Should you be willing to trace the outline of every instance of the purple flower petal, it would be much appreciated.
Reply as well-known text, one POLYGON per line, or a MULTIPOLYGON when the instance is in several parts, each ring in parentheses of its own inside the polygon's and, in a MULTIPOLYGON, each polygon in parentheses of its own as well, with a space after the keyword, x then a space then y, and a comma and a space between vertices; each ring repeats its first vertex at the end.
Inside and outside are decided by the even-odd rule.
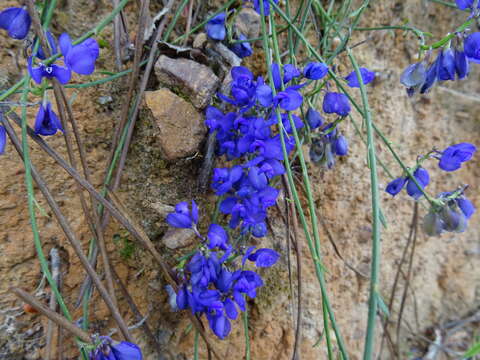
POLYGON ((270 267, 274 265, 276 263, 280 256, 277 252, 271 249, 265 248, 263 248, 258 250, 254 253, 252 254, 247 258, 251 261, 254 261, 257 267, 270 267))
POLYGON ((65 57, 67 66, 71 68, 75 72, 82 75, 89 75, 93 73, 95 69, 95 63, 99 55, 99 47, 97 42, 94 38, 89 38, 82 43, 78 45, 74 46, 70 49, 65 57))
POLYGON ((66 57, 73 46, 72 43, 70 36, 69 37, 68 33, 62 33, 59 38, 59 45, 63 56, 66 57))
POLYGON ((6 136, 6 131, 3 125, 0 125, 0 155, 3 155, 5 151, 6 144, 6 140, 7 134, 6 136))
POLYGON ((135 344, 123 341, 115 345, 112 344, 111 347, 112 352, 115 356, 115 360, 142 360, 142 356, 141 349, 135 344))
POLYGON ((31 23, 31 19, 28 13, 25 9, 16 7, 11 7, 13 8, 8 8, 0 12, 0 28, 7 30, 9 36, 15 39, 24 39, 27 35, 29 31, 31 23))

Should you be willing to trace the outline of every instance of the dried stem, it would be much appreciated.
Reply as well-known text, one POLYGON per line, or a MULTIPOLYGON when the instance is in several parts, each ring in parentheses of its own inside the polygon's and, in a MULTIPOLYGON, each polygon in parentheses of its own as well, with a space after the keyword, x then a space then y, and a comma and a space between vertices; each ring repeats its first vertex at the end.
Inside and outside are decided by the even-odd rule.
MULTIPOLYGON (((64 130, 64 137, 70 162, 73 168, 77 170, 76 162, 69 130, 67 124, 67 113, 70 120, 79 152, 81 163, 85 177, 91 183, 89 171, 83 144, 79 132, 78 126, 63 88, 57 79, 53 79, 53 88, 61 120, 64 130)), ((81 188, 78 184, 77 186, 83 210, 92 231, 93 236, 97 236, 104 265, 107 285, 108 290, 115 307, 118 307, 116 300, 110 265, 103 236, 100 225, 100 220, 96 209, 97 205, 93 197, 91 197, 93 214, 93 221, 81 188)), ((40 41, 47 57, 52 55, 44 32, 41 26, 38 14, 35 10, 33 0, 29 0, 27 3, 28 8, 36 34, 40 41)))
MULTIPOLYGON (((58 249, 52 248, 50 252, 50 258, 52 277, 56 284, 59 286, 60 278, 60 270, 61 264, 58 249)), ((54 345, 53 340, 54 330, 55 330, 53 321, 49 320, 47 325, 46 344, 47 353, 46 354, 46 360, 53 359, 54 350, 53 345, 54 345)), ((51 311, 56 312, 57 304, 54 293, 52 292, 50 297, 49 306, 51 311)))
POLYGON ((73 324, 65 318, 57 313, 51 310, 40 302, 34 297, 25 291, 19 288, 11 288, 10 291, 25 302, 30 305, 34 308, 40 313, 48 318, 56 324, 61 327, 65 329, 78 338, 87 343, 91 343, 91 338, 89 334, 73 324))
MULTIPOLYGON (((299 232, 297 216, 295 205, 294 201, 289 201, 290 210, 293 227, 293 236, 295 243, 297 266, 297 319, 296 326, 294 347, 292 356, 292 360, 300 360, 300 355, 299 348, 301 344, 302 335, 301 331, 302 315, 302 271, 301 256, 302 252, 301 243, 299 240, 299 232)), ((288 198, 293 200, 292 192, 285 174, 282 178, 284 184, 284 188, 286 189, 288 198)), ((287 241, 290 241, 291 238, 290 233, 287 241)))
MULTIPOLYGON (((36 182, 39 188, 52 210, 66 236, 73 248, 81 263, 87 272, 91 277, 100 294, 110 311, 120 330, 127 341, 132 342, 134 341, 128 330, 127 326, 103 284, 102 284, 98 275, 90 264, 87 258, 83 252, 81 244, 60 209, 43 179, 38 172, 35 167, 31 166, 32 177, 36 182)), ((3 123, 7 133, 18 153, 23 159, 23 153, 19 140, 9 122, 5 118, 3 123)), ((63 164, 79 178, 78 173, 62 159, 63 164)), ((89 183, 89 189, 100 197, 89 183)), ((30 135, 34 132, 28 128, 30 135)), ((82 179, 84 183, 88 183, 82 179)))

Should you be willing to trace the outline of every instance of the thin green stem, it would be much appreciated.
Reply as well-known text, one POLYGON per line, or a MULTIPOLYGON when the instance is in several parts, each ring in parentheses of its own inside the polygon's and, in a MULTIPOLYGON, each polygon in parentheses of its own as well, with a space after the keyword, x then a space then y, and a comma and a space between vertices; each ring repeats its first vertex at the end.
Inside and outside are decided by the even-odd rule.
MULTIPOLYGON (((340 351, 344 359, 347 360, 348 356, 343 340, 336 323, 335 317, 328 298, 323 270, 320 259, 320 241, 314 203, 306 164, 301 151, 300 142, 293 119, 289 113, 289 120, 293 131, 299 157, 302 167, 302 172, 304 179, 311 215, 314 239, 316 244, 314 246, 308 230, 308 226, 302 206, 299 199, 292 174, 284 137, 284 130, 282 123, 280 111, 277 106, 276 112, 282 149, 288 181, 291 188, 294 199, 307 240, 308 245, 314 261, 317 277, 318 278, 322 294, 322 298, 328 310, 330 320, 336 336, 340 351)), ((275 90, 271 68, 270 48, 267 35, 265 20, 263 14, 263 3, 261 0, 261 19, 262 31, 264 38, 264 50, 266 54, 268 74, 274 95, 275 96, 275 90)), ((282 68, 277 39, 273 35, 274 47, 274 54, 280 69, 282 68)), ((272 27, 272 34, 275 34, 275 22, 273 18, 273 13, 270 16, 270 23, 272 27)), ((278 10, 278 6, 271 0, 269 4, 278 10)), ((324 326, 329 327, 328 318, 324 320, 324 326)), ((299 32, 299 36, 304 36, 299 32)))
POLYGON ((9 97, 11 95, 15 93, 19 88, 23 86, 26 80, 26 77, 24 77, 7 90, 4 93, 0 94, 0 101, 2 101, 9 97))
POLYGON ((44 30, 48 30, 48 28, 50 24, 57 4, 57 0, 51 0, 47 11, 45 15, 45 19, 43 23, 43 26, 44 30))
POLYGON ((164 41, 168 41, 168 39, 176 24, 183 10, 190 0, 183 0, 183 1, 179 6, 175 14, 174 13, 174 18, 173 18, 164 34, 163 39, 164 41))
POLYGON ((475 19, 476 18, 471 18, 458 27, 454 32, 449 34, 440 40, 430 45, 425 45, 421 46, 421 50, 426 50, 435 49, 439 48, 443 46, 453 39, 456 35, 456 34, 465 30, 474 23, 475 19))
POLYGON ((194 360, 198 360, 199 358, 199 332, 196 328, 195 330, 194 345, 194 360))
MULTIPOLYGON (((455 3, 445 1, 441 0, 428 0, 431 2, 437 3, 439 4, 460 10, 455 3)), ((466 10, 462 10, 465 11, 469 11, 467 8, 466 10)))
POLYGON ((245 360, 250 360, 250 352, 251 354, 250 347, 249 331, 248 326, 248 309, 247 307, 243 313, 244 337, 245 335, 245 360))
POLYGON ((373 220, 372 231, 372 254, 370 283, 369 306, 366 337, 364 351, 364 360, 368 360, 372 359, 375 334, 376 317, 378 305, 378 298, 377 293, 379 284, 380 266, 381 251, 380 218, 380 199, 378 185, 377 163, 375 149, 373 125, 372 118, 365 86, 363 82, 358 64, 350 49, 347 48, 347 52, 355 72, 360 85, 360 90, 364 109, 367 138, 367 149, 369 162, 371 186, 372 216, 373 220))
MULTIPOLYGON (((420 184, 400 158, 391 145, 391 143, 373 123, 373 128, 380 137, 409 178, 414 182, 426 198, 432 205, 436 205, 438 202, 427 194, 420 184)), ((298 36, 304 43, 307 48, 318 61, 325 62, 323 58, 296 27, 289 20, 284 13, 275 3, 271 2, 271 4, 275 10, 292 28, 296 32, 298 36)), ((347 96, 349 100, 362 117, 365 117, 364 112, 351 96, 333 71, 329 69, 329 74, 340 90, 347 96)))

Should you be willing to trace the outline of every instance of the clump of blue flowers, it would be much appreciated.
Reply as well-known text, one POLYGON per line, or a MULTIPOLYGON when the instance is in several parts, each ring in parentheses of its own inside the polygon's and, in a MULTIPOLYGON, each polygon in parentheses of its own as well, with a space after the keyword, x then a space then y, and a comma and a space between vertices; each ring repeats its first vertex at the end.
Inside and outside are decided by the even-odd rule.
MULTIPOLYGON (((60 84, 67 84, 70 80, 73 72, 82 75, 89 75, 93 73, 95 69, 95 63, 99 56, 99 46, 96 40, 92 38, 88 38, 78 44, 74 45, 67 33, 62 33, 58 40, 58 45, 54 36, 47 30, 45 34, 52 55, 55 56, 63 55, 63 65, 57 64, 46 58, 46 53, 40 45, 37 51, 27 58, 27 67, 29 74, 36 84, 41 85, 44 79, 54 79, 58 80, 60 84)), ((15 39, 24 39, 28 34, 31 24, 31 18, 25 8, 11 7, 0 12, 0 28, 7 30, 8 35, 15 39)), ((56 134, 58 130, 63 131, 63 127, 57 115, 52 109, 52 105, 47 99, 47 94, 44 89, 43 96, 43 100, 37 113, 34 128, 36 135, 51 136, 56 134)), ((4 127, 0 125, 0 155, 4 153, 6 145, 6 133, 4 127)))
MULTIPOLYGON (((425 160, 432 159, 438 160, 438 165, 441 170, 448 172, 452 172, 461 168, 462 164, 470 160, 473 156, 477 149, 473 144, 467 143, 460 143, 447 147, 444 151, 433 150, 426 155, 419 157, 414 168, 410 169, 413 176, 412 178, 405 174, 395 179, 388 184, 385 191, 393 196, 397 195, 406 186, 407 194, 417 201, 425 194, 425 188, 430 182, 430 176, 427 170, 421 166, 425 160)), ((472 216, 475 211, 473 204, 464 195, 465 188, 452 192, 444 192, 438 195, 435 199, 430 201, 431 205, 430 209, 424 220, 424 230, 426 234, 431 236, 438 235, 446 231, 451 232, 463 232, 466 228, 468 219, 472 216)))
MULTIPOLYGON (((258 268, 272 267, 278 260, 280 256, 274 249, 249 247, 247 243, 251 236, 261 238, 267 235, 268 209, 276 204, 280 191, 275 185, 277 178, 285 173, 282 143, 279 135, 274 129, 285 132, 285 150, 289 154, 295 149, 291 119, 296 129, 300 131, 305 128, 305 122, 291 111, 299 110, 303 103, 303 97, 299 90, 312 81, 323 79, 329 72, 327 64, 313 62, 306 65, 302 71, 292 64, 285 64, 282 68, 274 63, 271 68, 274 87, 278 90, 275 96, 272 88, 266 84, 262 76, 255 77, 248 68, 240 66, 233 68, 231 72, 232 80, 229 94, 218 93, 218 98, 233 109, 227 112, 210 105, 206 110, 206 125, 216 138, 216 154, 233 165, 213 169, 211 188, 219 198, 218 210, 228 221, 228 227, 212 222, 205 237, 197 229, 199 219, 198 208, 195 201, 179 203, 166 219, 169 225, 178 228, 190 228, 198 237, 199 245, 189 260, 177 266, 180 289, 176 295, 176 306, 180 309, 189 309, 194 314, 206 316, 213 333, 222 340, 231 332, 231 321, 237 318, 239 311, 246 311, 246 298, 255 298, 259 287, 264 283, 259 273, 245 268, 247 261, 252 262, 258 268)), ((322 158, 314 161, 328 161, 328 167, 333 166, 332 155, 345 156, 348 152, 348 142, 332 123, 323 126, 323 119, 319 112, 310 107, 305 118, 310 129, 321 132, 317 141, 323 149, 322 158)), ((336 113, 343 117, 350 112, 349 100, 342 94, 327 91, 324 102, 328 105, 326 113, 336 113)), ((372 82, 374 75, 365 68, 361 75, 364 83, 372 82)), ((357 87, 358 83, 349 76, 345 79, 350 86, 357 87)), ((218 33, 215 23, 207 27, 210 32, 218 33)))

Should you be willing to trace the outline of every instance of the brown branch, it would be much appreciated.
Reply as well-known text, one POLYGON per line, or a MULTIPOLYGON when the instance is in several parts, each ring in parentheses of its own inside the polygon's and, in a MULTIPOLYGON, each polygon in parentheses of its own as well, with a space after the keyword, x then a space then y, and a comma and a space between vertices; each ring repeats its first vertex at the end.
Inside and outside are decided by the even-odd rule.
MULTIPOLYGON (((101 296, 110 311, 120 330, 127 341, 134 342, 126 324, 115 305, 106 289, 103 285, 98 275, 90 264, 87 258, 83 252, 81 244, 60 209, 43 179, 34 166, 32 164, 31 168, 32 176, 53 212, 66 237, 69 241, 84 268, 91 277, 101 296)), ((21 148, 21 143, 7 119, 3 118, 3 124, 7 133, 18 153, 23 159, 23 152, 21 148)), ((62 159, 63 164, 79 177, 78 173, 62 159)), ((90 189, 98 195, 95 191, 90 184, 90 189)), ((29 127, 29 133, 33 132, 29 127)), ((82 179, 84 183, 86 181, 82 179)))
MULTIPOLYGON (((50 257, 52 277, 58 288, 60 280, 60 269, 61 265, 59 256, 58 249, 52 248, 50 252, 50 257)), ((47 353, 46 354, 46 360, 53 359, 54 350, 53 349, 53 342, 54 326, 53 321, 49 320, 47 325, 46 344, 47 353)), ((56 312, 57 304, 53 290, 50 296, 49 308, 54 312, 56 312)))
POLYGON ((59 326, 65 329, 78 338, 87 343, 91 343, 91 338, 89 334, 69 321, 65 318, 57 313, 51 310, 40 302, 34 297, 25 291, 19 288, 11 288, 10 291, 25 302, 30 305, 34 308, 40 313, 48 318, 59 326))
MULTIPOLYGON (((301 331, 302 315, 302 270, 301 257, 302 251, 301 244, 299 240, 299 236, 298 223, 295 205, 292 199, 292 193, 288 182, 285 175, 283 175, 282 180, 287 193, 288 198, 290 199, 289 203, 291 216, 293 225, 293 234, 294 244, 296 249, 297 269, 297 321, 296 326, 294 347, 292 356, 292 360, 300 359, 300 354, 299 350, 301 343, 302 335, 301 331)), ((291 241, 290 233, 286 241, 291 241)))

